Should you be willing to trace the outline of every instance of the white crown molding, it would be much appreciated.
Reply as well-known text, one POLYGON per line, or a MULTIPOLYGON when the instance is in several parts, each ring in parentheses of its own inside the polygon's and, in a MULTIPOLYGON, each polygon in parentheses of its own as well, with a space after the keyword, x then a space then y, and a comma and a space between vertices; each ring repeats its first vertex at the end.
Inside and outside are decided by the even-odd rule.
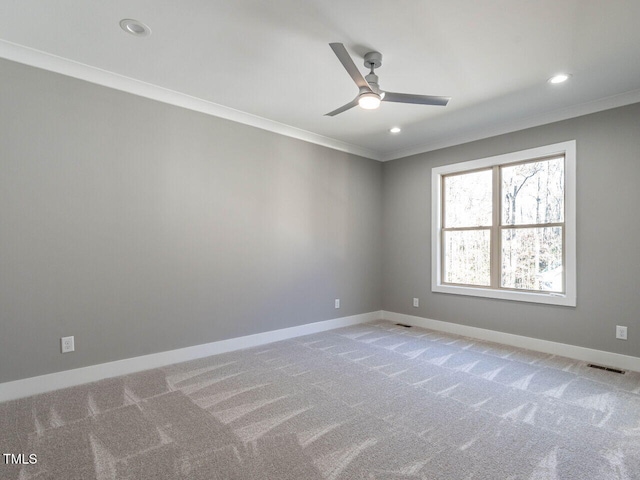
POLYGON ((121 91, 239 123, 340 151, 376 160, 382 160, 379 153, 362 147, 304 130, 185 94, 68 59, 0 39, 0 58, 43 69, 121 91))
POLYGON ((402 158, 538 126, 640 102, 640 89, 635 90, 568 107, 510 122, 477 129, 443 138, 439 138, 426 144, 400 149, 387 153, 376 151, 304 130, 165 88, 24 46, 0 39, 0 57, 9 60, 50 71, 154 100, 247 125, 336 150, 383 162, 402 158))
POLYGON ((429 143, 395 151, 380 155, 380 161, 385 162, 470 142, 556 122, 627 105, 640 102, 640 88, 604 98, 567 107, 498 125, 477 129, 467 132, 435 140, 429 143))
POLYGON ((640 357, 631 356, 550 341, 469 326, 387 311, 382 311, 383 319, 396 323, 400 323, 484 340, 570 358, 585 362, 634 371, 640 371, 640 357))
POLYGON ((7 401, 100 380, 173 364, 252 347, 324 331, 378 320, 382 318, 381 310, 361 314, 333 319, 292 327, 245 336, 131 358, 23 379, 0 384, 0 402, 7 401))

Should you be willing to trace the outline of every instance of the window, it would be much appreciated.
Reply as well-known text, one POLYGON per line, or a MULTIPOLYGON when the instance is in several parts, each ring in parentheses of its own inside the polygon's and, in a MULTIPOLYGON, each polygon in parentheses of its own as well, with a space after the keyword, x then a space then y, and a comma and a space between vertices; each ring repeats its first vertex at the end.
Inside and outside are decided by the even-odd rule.
POLYGON ((432 288, 434 292, 458 294, 568 306, 576 306, 575 170, 576 156, 575 140, 509 154, 434 168, 432 172, 432 288))

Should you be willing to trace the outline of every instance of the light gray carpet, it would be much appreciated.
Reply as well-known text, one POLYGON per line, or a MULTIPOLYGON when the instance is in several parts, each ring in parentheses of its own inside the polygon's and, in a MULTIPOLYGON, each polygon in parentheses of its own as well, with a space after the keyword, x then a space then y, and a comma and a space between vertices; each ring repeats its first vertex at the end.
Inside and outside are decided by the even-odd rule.
POLYGON ((413 479, 640 479, 640 373, 622 375, 591 369, 576 361, 417 328, 406 329, 381 321, 299 338, 0 404, 0 452, 37 453, 38 464, 26 466, 0 465, 1 479, 284 479, 299 480, 330 479, 406 480, 413 479))

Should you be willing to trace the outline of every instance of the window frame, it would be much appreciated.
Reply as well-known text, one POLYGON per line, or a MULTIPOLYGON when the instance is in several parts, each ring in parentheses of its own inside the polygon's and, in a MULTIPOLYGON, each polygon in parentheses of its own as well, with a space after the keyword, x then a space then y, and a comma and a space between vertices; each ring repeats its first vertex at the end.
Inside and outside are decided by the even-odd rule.
MULTIPOLYGON (((576 218, 576 140, 554 144, 485 158, 436 167, 432 171, 432 292, 454 294, 517 301, 576 307, 577 301, 576 218), (564 174, 564 242, 563 255, 564 293, 528 291, 505 288, 499 288, 453 284, 443 282, 444 264, 442 241, 444 236, 443 221, 443 176, 495 168, 507 165, 546 159, 561 155, 565 157, 564 174)), ((503 228, 510 226, 502 225, 501 216, 499 183, 501 179, 495 180, 494 174, 493 191, 493 227, 501 234, 503 228)), ((495 268, 499 268, 500 256, 492 255, 492 272, 497 276, 495 268)), ((548 224, 540 224, 539 228, 545 228, 548 224)), ((491 249, 498 249, 493 243, 491 249)))

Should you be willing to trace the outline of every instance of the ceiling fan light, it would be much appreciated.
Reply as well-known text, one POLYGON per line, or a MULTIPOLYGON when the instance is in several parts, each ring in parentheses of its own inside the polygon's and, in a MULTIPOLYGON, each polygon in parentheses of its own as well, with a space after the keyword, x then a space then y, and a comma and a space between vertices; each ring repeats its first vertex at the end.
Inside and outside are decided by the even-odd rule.
POLYGON ((369 110, 376 109, 380 106, 381 100, 380 96, 372 92, 362 93, 358 99, 358 103, 361 108, 369 110))

